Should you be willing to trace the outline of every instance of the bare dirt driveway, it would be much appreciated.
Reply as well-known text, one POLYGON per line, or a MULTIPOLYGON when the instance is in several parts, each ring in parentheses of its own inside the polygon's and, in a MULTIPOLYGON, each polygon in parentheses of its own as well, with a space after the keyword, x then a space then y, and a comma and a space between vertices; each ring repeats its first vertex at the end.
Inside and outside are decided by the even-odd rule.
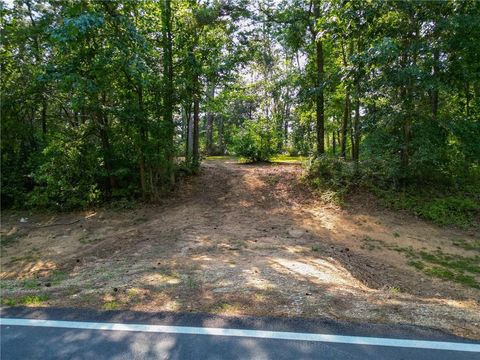
POLYGON ((434 327, 480 340, 480 297, 478 269, 471 260, 479 259, 479 238, 474 232, 440 228, 407 215, 386 210, 366 196, 352 198, 344 209, 322 203, 301 181, 302 167, 298 164, 239 164, 233 158, 204 161, 200 175, 186 180, 173 195, 162 204, 118 211, 103 209, 58 215, 30 214, 9 212, 3 213, 1 271, 2 301, 4 305, 64 306, 152 311, 162 310, 323 318, 360 322, 403 323, 434 327), (453 258, 465 260, 471 272, 437 278, 453 258), (20 222, 20 217, 28 217, 27 222, 20 222))

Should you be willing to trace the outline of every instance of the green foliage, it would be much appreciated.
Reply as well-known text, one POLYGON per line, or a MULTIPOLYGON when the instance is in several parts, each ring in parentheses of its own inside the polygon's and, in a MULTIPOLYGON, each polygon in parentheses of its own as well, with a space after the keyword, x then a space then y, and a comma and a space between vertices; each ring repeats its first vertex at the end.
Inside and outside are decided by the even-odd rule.
POLYGON ((233 142, 232 147, 235 152, 235 154, 252 162, 269 161, 276 152, 275 145, 275 138, 273 130, 271 128, 267 119, 261 119, 257 121, 248 121, 243 124, 243 128, 235 135, 233 142))
POLYGON ((118 302, 114 301, 107 301, 109 302, 105 302, 103 306, 103 309, 108 310, 117 310, 119 306, 118 302))
POLYGON ((343 160, 337 157, 332 157, 327 155, 323 155, 311 161, 307 169, 307 178, 311 184, 322 189, 333 190, 342 196, 359 184, 359 179, 357 170, 354 164, 343 160))
POLYGON ((99 154, 94 145, 83 141, 83 135, 78 133, 71 137, 65 138, 59 137, 51 140, 49 144, 44 150, 42 163, 33 174, 36 186, 29 195, 28 204, 34 207, 50 207, 65 210, 92 205, 101 201, 101 193, 98 186, 98 179, 102 177, 102 171, 101 164, 98 160, 99 154))
POLYGON ((400 210, 403 209, 409 210, 417 215, 441 225, 454 225, 464 227, 471 225, 480 211, 480 201, 474 199, 462 194, 446 196, 442 192, 434 191, 426 191, 429 189, 420 189, 412 187, 406 191, 390 190, 383 190, 379 188, 372 188, 373 192, 378 195, 387 206, 400 210))
POLYGON ((446 195, 442 188, 431 189, 431 185, 419 187, 414 185, 399 187, 395 174, 391 172, 387 162, 383 161, 362 161, 357 164, 335 157, 324 155, 311 161, 307 169, 307 179, 309 183, 316 187, 326 190, 334 191, 337 197, 341 198, 347 193, 360 188, 368 189, 378 196, 387 206, 398 210, 408 209, 417 215, 441 225, 456 225, 462 227, 471 225, 480 212, 480 201, 478 191, 472 188, 472 192, 467 194, 460 192, 454 195, 446 195))

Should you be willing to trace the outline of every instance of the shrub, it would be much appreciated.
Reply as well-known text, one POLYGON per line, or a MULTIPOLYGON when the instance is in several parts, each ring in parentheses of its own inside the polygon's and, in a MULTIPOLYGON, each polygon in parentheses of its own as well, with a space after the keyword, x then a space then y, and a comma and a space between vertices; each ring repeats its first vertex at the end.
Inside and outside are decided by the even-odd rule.
POLYGON ((246 159, 252 162, 269 161, 276 151, 275 149, 276 145, 274 131, 269 123, 266 119, 260 119, 257 121, 247 121, 243 124, 243 128, 237 133, 233 140, 233 148, 236 154, 237 155, 246 159))
POLYGON ((344 194, 351 190, 354 186, 358 185, 360 180, 359 175, 353 163, 349 163, 340 158, 326 155, 323 155, 312 160, 307 170, 307 177, 310 183, 317 187, 336 191, 340 194, 344 194))
POLYGON ((36 207, 51 207, 64 210, 87 206, 98 201, 100 197, 100 191, 97 185, 97 180, 101 175, 101 166, 98 154, 92 144, 84 143, 82 139, 69 139, 57 137, 50 142, 43 152, 44 160, 39 168, 34 172, 33 176, 36 185, 33 191, 29 194, 28 205, 36 207))

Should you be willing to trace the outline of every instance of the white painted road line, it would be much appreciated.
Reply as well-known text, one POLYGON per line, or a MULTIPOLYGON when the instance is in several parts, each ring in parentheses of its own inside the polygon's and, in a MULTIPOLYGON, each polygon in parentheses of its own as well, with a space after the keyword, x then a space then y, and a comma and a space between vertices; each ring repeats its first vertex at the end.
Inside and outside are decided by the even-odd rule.
POLYGON ((71 329, 94 330, 121 331, 178 334, 201 335, 240 337, 318 342, 337 343, 360 345, 379 346, 456 351, 480 353, 480 344, 471 343, 449 342, 403 339, 337 335, 329 334, 301 333, 240 329, 214 328, 179 326, 135 324, 110 323, 67 321, 8 318, 0 318, 0 325, 7 326, 19 326, 42 327, 64 328, 71 329))

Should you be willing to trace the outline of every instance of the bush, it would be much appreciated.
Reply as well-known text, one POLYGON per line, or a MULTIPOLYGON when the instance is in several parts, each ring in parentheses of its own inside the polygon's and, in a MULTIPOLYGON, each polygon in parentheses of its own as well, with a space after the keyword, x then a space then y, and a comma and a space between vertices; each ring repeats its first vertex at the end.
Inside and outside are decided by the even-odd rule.
POLYGON ((412 184, 408 186, 400 188, 396 179, 396 169, 385 161, 380 160, 374 161, 370 160, 361 162, 357 165, 352 162, 345 161, 341 158, 324 155, 310 161, 307 171, 307 181, 316 187, 328 192, 332 192, 335 194, 328 194, 329 198, 343 200, 344 195, 358 187, 366 188, 379 197, 386 206, 398 210, 408 210, 421 217, 441 225, 454 225, 462 227, 468 226, 474 222, 477 215, 480 211, 480 195, 477 187, 468 193, 456 192, 452 195, 451 188, 447 196, 448 188, 439 187, 433 188, 427 185, 412 184))
POLYGON ((80 139, 75 140, 58 137, 52 140, 43 152, 43 161, 33 175, 36 184, 34 189, 28 196, 28 205, 35 207, 47 207, 65 210, 91 205, 99 201, 101 193, 97 185, 97 180, 101 175, 102 170, 99 160, 99 156, 93 144, 85 143, 80 139))
POLYGON ((312 160, 309 165, 307 171, 307 178, 311 184, 317 187, 335 191, 342 195, 346 193, 359 184, 360 180, 359 173, 357 172, 354 164, 347 162, 340 158, 326 155, 323 155, 312 160))
POLYGON ((261 119, 257 121, 247 121, 243 124, 243 128, 237 133, 233 140, 233 147, 235 154, 252 162, 269 161, 276 152, 275 148, 276 146, 274 132, 266 119, 261 119))

